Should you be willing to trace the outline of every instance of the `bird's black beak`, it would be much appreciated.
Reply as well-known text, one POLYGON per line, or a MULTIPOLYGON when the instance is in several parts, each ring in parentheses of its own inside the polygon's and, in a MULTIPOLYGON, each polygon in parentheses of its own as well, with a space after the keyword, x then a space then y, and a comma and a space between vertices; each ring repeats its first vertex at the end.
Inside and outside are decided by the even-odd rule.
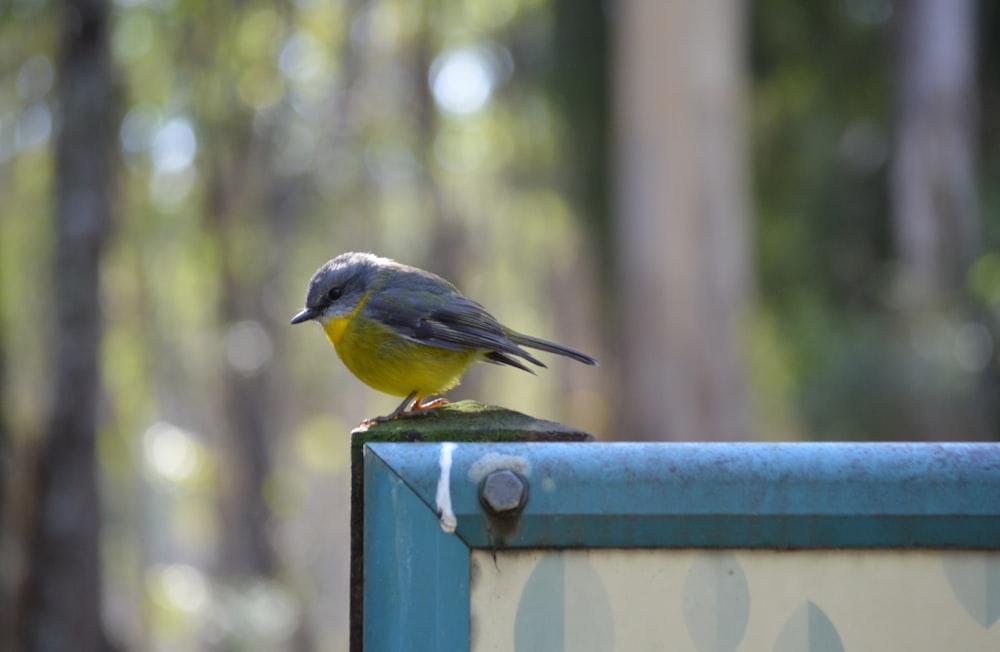
POLYGON ((319 311, 313 308, 306 307, 291 319, 291 324, 297 324, 314 319, 319 315, 319 311))

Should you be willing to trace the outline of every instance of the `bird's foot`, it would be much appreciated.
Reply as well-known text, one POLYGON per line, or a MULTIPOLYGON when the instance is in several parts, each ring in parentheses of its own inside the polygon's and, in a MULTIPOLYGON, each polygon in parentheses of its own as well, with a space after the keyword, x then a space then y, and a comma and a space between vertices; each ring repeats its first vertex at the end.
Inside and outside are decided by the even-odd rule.
POLYGON ((409 408, 409 412, 412 412, 440 407, 449 403, 448 399, 444 397, 439 397, 426 403, 422 403, 423 398, 417 398, 409 408))
POLYGON ((397 419, 424 415, 426 410, 439 407, 448 404, 449 401, 443 397, 439 397, 428 402, 424 403, 422 397, 417 397, 415 392, 409 395, 393 412, 388 415, 371 418, 364 420, 360 425, 365 426, 379 423, 383 423, 397 419))

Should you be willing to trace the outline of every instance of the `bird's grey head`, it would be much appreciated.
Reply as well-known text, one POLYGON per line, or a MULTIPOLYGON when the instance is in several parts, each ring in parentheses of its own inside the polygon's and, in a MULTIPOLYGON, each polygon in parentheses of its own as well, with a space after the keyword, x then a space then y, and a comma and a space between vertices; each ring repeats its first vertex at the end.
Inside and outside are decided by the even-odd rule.
POLYGON ((367 253, 357 253, 351 252, 340 255, 321 266, 311 278, 306 295, 305 308, 291 320, 292 325, 310 320, 317 320, 322 323, 351 314, 357 306, 364 298, 381 267, 393 262, 367 253))

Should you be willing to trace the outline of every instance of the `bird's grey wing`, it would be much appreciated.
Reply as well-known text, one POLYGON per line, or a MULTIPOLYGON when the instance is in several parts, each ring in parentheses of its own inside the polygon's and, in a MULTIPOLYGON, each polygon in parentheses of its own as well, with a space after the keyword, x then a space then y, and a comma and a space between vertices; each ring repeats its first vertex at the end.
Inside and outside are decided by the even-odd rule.
POLYGON ((392 284, 381 289, 370 298, 366 307, 379 321, 410 340, 437 347, 459 351, 485 351, 485 360, 499 364, 506 364, 531 371, 514 357, 521 358, 539 366, 546 366, 510 339, 502 326, 478 303, 463 296, 451 286, 443 284, 435 276, 429 279, 417 274, 403 276, 398 274, 392 284))
POLYGON ((531 371, 515 358, 520 358, 538 366, 545 367, 545 365, 509 338, 507 332, 500 323, 478 303, 461 295, 453 295, 441 306, 430 314, 427 321, 436 339, 458 344, 463 347, 486 351, 485 360, 498 364, 506 364, 528 371, 531 371))

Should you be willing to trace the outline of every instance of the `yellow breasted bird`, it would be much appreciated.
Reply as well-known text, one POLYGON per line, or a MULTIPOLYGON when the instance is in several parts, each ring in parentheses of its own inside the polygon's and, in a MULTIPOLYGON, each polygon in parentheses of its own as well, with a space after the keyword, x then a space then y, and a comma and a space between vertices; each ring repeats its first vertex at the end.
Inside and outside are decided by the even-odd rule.
POLYGON ((364 383, 382 392, 407 398, 388 416, 375 419, 381 421, 397 418, 407 410, 418 410, 441 405, 445 399, 422 403, 426 397, 443 393, 457 385, 470 365, 478 361, 507 365, 533 373, 521 360, 542 367, 546 367, 522 346, 569 357, 589 365, 597 365, 597 360, 586 354, 555 342, 519 333, 502 325, 478 303, 462 295, 451 283, 432 273, 367 253, 343 253, 320 267, 310 280, 303 310, 292 318, 292 325, 311 320, 319 322, 346 367, 364 383))

